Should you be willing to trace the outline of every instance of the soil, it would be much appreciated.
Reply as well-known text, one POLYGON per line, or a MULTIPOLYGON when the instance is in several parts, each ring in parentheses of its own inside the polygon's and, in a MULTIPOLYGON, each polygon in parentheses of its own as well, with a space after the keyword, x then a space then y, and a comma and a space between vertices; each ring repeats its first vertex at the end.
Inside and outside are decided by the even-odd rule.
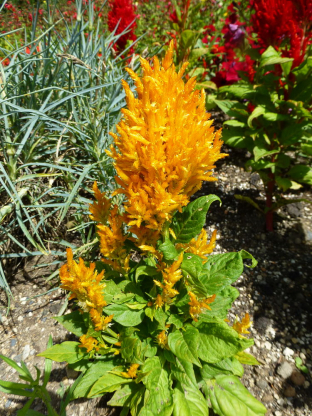
MULTIPOLYGON (((197 196, 214 193, 222 199, 222 207, 215 202, 208 213, 206 229, 209 235, 213 229, 218 228, 218 238, 215 253, 248 250, 259 262, 255 269, 246 268, 236 285, 241 295, 235 302, 229 318, 232 323, 236 315, 241 318, 248 311, 253 322, 250 336, 256 340, 250 351, 262 365, 255 367, 246 367, 242 381, 252 394, 265 404, 268 416, 312 416, 312 268, 312 223, 311 219, 312 205, 305 202, 294 203, 285 207, 275 214, 275 230, 271 234, 265 231, 264 216, 251 205, 236 199, 235 194, 251 197, 264 207, 264 192, 259 176, 244 171, 245 153, 230 149, 225 149, 229 154, 228 158, 219 162, 217 168, 218 182, 205 183, 197 196), (299 356, 308 373, 296 369, 295 360, 299 356)), ((39 263, 48 263, 54 259, 38 258, 19 266, 18 270, 12 270, 9 281, 14 297, 6 317, 6 299, 3 293, 0 302, 0 311, 2 318, 0 325, 0 353, 18 362, 24 360, 34 374, 33 364, 43 369, 44 359, 35 355, 44 351, 51 333, 54 344, 73 337, 51 317, 58 314, 65 300, 65 292, 57 289, 36 298, 31 297, 51 290, 51 284, 45 280, 51 273, 51 266, 38 268, 39 263)), ((67 416, 90 416, 119 415, 119 410, 106 407, 107 397, 100 399, 75 401, 68 406, 67 416)), ((57 392, 61 384, 65 387, 73 383, 76 374, 68 370, 63 363, 54 363, 49 389, 56 409, 59 401, 57 392)), ((25 398, 3 394, 0 398, 0 416, 15 415, 25 402, 25 398)), ((19 381, 16 371, 0 360, 0 379, 19 381)), ((287 197, 302 198, 312 201, 311 190, 307 186, 287 197)), ((45 408, 39 401, 34 403, 34 409, 45 414, 45 408)))

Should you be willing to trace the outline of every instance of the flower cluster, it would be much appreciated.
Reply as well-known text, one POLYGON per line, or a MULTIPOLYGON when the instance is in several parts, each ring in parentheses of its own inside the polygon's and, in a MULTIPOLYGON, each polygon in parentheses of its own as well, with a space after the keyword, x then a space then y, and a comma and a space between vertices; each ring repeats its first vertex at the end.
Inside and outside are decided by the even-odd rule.
POLYGON ((133 5, 131 0, 112 0, 109 2, 110 8, 108 15, 108 27, 111 32, 115 31, 115 35, 119 35, 126 30, 128 32, 120 36, 119 36, 114 46, 117 51, 123 51, 126 47, 126 45, 129 40, 134 41, 136 40, 136 36, 134 32, 136 25, 135 18, 136 20, 136 15, 134 11, 133 5))
POLYGON ((260 48, 264 51, 268 46, 272 46, 282 51, 284 56, 294 58, 293 67, 298 66, 303 60, 309 40, 311 37, 312 9, 312 3, 310 0, 306 1, 288 0, 251 0, 254 11, 251 20, 252 26, 251 31, 257 34, 257 42, 260 48))
POLYGON ((103 290, 106 286, 104 282, 101 282, 104 276, 104 271, 98 274, 95 270, 95 263, 91 263, 88 268, 80 257, 78 264, 73 259, 73 253, 70 247, 67 251, 67 263, 61 267, 60 272, 61 288, 62 288, 71 292, 70 300, 75 298, 80 309, 85 312, 89 312, 94 325, 97 330, 100 330, 106 328, 113 317, 103 317, 102 314, 103 307, 107 305, 103 295, 103 290))
POLYGON ((247 334, 251 333, 247 330, 252 324, 251 320, 250 322, 250 317, 248 313, 246 313, 241 322, 236 318, 236 319, 233 325, 233 329, 241 335, 239 336, 244 336, 241 334, 247 334))
POLYGON ((189 312, 194 321, 198 321, 198 318, 200 314, 204 312, 205 309, 211 310, 209 304, 213 303, 217 295, 213 295, 210 297, 200 301, 197 298, 195 294, 190 291, 189 293, 190 299, 189 306, 190 304, 189 312))
POLYGON ((182 79, 187 63, 177 73, 173 64, 173 41, 170 46, 161 66, 156 56, 152 66, 141 57, 143 75, 141 79, 131 69, 127 69, 135 83, 138 97, 136 99, 127 83, 123 82, 128 108, 123 110, 123 118, 117 126, 117 134, 111 133, 114 138, 116 148, 112 146, 109 154, 115 161, 114 165, 118 174, 116 180, 120 187, 117 192, 125 195, 124 207, 125 211, 124 219, 132 233, 136 235, 141 244, 157 240, 165 222, 170 221, 173 213, 187 204, 191 195, 200 189, 203 180, 214 181, 212 173, 216 161, 226 155, 219 152, 223 143, 220 139, 221 131, 215 132, 210 117, 205 108, 205 92, 194 91, 195 79, 191 79, 185 84, 182 79))

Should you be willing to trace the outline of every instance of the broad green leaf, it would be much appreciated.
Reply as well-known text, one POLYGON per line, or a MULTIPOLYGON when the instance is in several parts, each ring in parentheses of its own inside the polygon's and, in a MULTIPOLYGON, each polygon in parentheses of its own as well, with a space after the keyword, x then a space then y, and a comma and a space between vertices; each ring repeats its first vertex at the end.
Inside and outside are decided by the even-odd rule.
POLYGON ((197 382, 195 374, 193 365, 191 362, 181 359, 174 357, 174 361, 171 366, 172 374, 173 378, 179 382, 183 388, 190 387, 195 388, 193 387, 197 387, 197 382))
POLYGON ((82 314, 78 311, 75 311, 68 314, 61 316, 57 316, 53 318, 56 320, 62 325, 70 332, 71 332, 77 336, 80 337, 84 334, 86 334, 88 329, 85 324, 85 322, 82 314))
POLYGON ((105 301, 109 304, 111 303, 115 295, 119 294, 122 292, 120 288, 118 287, 114 281, 110 280, 105 282, 105 290, 104 297, 105 301))
POLYGON ((292 184, 292 181, 288 178, 283 178, 279 176, 276 176, 275 179, 278 186, 280 188, 285 192, 287 189, 291 188, 292 184))
POLYGON ((154 276, 158 274, 159 274, 158 270, 153 267, 146 265, 141 265, 136 269, 135 276, 136 283, 141 275, 154 276))
POLYGON ((98 379, 106 374, 113 369, 115 366, 113 359, 108 361, 95 361, 92 365, 86 372, 76 387, 73 393, 73 399, 83 397, 87 397, 90 390, 93 385, 98 379))
POLYGON ((250 354, 245 352, 246 351, 241 351, 236 354, 235 357, 240 363, 248 365, 260 365, 260 364, 255 357, 250 354))
POLYGON ((252 121, 256 118, 257 118, 265 113, 266 110, 265 109, 263 106, 257 106, 253 111, 249 117, 247 121, 247 123, 249 127, 253 127, 252 121))
POLYGON ((229 357, 217 363, 204 364, 200 371, 203 379, 208 379, 215 378, 219 374, 228 374, 237 376, 242 377, 244 373, 244 367, 240 364, 239 360, 234 357, 229 357))
POLYGON ((131 383, 122 385, 121 388, 116 391, 113 396, 108 403, 111 406, 123 406, 130 407, 131 400, 136 393, 141 392, 142 397, 145 390, 144 386, 133 382, 131 383))
POLYGON ((229 120, 224 122, 223 124, 228 126, 235 127, 246 127, 246 123, 240 121, 233 119, 235 120, 229 120))
POLYGON ((226 92, 230 93, 239 98, 245 98, 250 95, 255 93, 255 92, 251 84, 247 84, 237 83, 233 85, 225 86, 221 87, 219 90, 221 93, 226 92))
POLYGON ((204 321, 208 318, 212 316, 221 319, 226 319, 228 314, 229 309, 232 307, 232 304, 236 298, 238 298, 240 294, 238 290, 232 286, 228 286, 223 289, 220 293, 218 293, 214 301, 209 305, 211 309, 203 312, 200 316, 200 320, 204 321))
POLYGON ((78 342, 66 341, 61 344, 55 345, 43 352, 37 355, 40 356, 45 357, 58 362, 62 362, 66 361, 68 363, 74 363, 81 360, 87 354, 84 349, 79 347, 80 343, 78 342))
POLYGON ((199 334, 198 355, 200 359, 208 363, 217 363, 236 354, 241 351, 253 345, 253 340, 249 340, 244 338, 239 338, 239 337, 235 330, 230 327, 224 322, 220 321, 221 322, 202 323, 197 327, 199 334))
POLYGON ((209 409, 206 401, 204 397, 198 388, 193 388, 189 387, 187 388, 183 388, 178 385, 173 392, 173 400, 174 404, 173 413, 174 416, 209 416, 209 409))
POLYGON ((312 156, 312 144, 305 143, 301 143, 301 151, 305 154, 309 156, 312 156))
POLYGON ((296 165, 289 170, 288 175, 290 178, 295 180, 296 181, 309 184, 310 185, 312 185, 312 170, 309 166, 305 165, 296 165))
POLYGON ((207 262, 203 266, 203 273, 206 274, 201 276, 201 281, 205 286, 207 290, 210 294, 218 293, 217 288, 217 282, 220 278, 220 290, 224 289, 222 281, 226 278, 233 284, 243 273, 244 267, 243 259, 250 258, 252 261, 252 267, 255 267, 257 263, 255 259, 248 253, 248 257, 245 251, 241 251, 239 252, 227 253, 209 256, 207 262), (209 286, 211 281, 211 287, 209 286))
POLYGON ((225 100, 215 100, 216 105, 224 112, 229 116, 232 117, 238 118, 238 119, 243 117, 244 119, 249 116, 249 114, 247 110, 245 105, 237 101, 225 100))
POLYGON ((105 373, 107 374, 100 376, 97 380, 92 386, 87 395, 88 398, 97 397, 95 396, 101 395, 106 392, 113 392, 120 388, 121 384, 126 384, 132 382, 132 380, 127 378, 122 377, 114 374, 109 373, 105 373))
POLYGON ((113 304, 104 308, 105 313, 109 315, 113 314, 114 315, 113 320, 126 327, 135 326, 141 323, 145 315, 144 310, 140 310, 138 311, 129 309, 125 304, 113 304))
POLYGON ((142 369, 142 373, 148 372, 148 375, 143 378, 142 381, 147 387, 144 400, 144 407, 140 413, 140 416, 152 416, 156 415, 165 416, 169 416, 172 414, 173 406, 173 399, 169 383, 169 379, 167 371, 161 367, 160 362, 158 357, 154 357, 147 360, 142 369))
POLYGON ((255 160, 256 162, 262 158, 273 154, 279 153, 280 149, 273 150, 269 150, 265 148, 261 148, 257 146, 255 146, 253 150, 254 156, 255 156, 255 160))
POLYGON ((196 82, 195 89, 211 89, 216 90, 218 89, 216 84, 214 82, 210 81, 206 81, 197 83, 196 82))
POLYGON ((191 47, 195 40, 197 36, 197 33, 191 30, 187 29, 188 30, 184 30, 181 34, 181 44, 183 49, 187 49, 187 48, 191 47))
POLYGON ((169 334, 168 338, 168 342, 170 349, 177 357, 195 364, 200 367, 201 367, 200 361, 198 359, 199 334, 197 329, 191 325, 187 325, 184 330, 178 330, 169 334))
POLYGON ((144 349, 142 343, 139 338, 138 338, 134 336, 129 336, 131 337, 126 337, 122 339, 121 348, 120 352, 121 352, 122 357, 129 363, 143 364, 144 360, 144 349))
POLYGON ((183 326, 183 321, 182 316, 180 316, 176 314, 171 314, 167 321, 167 324, 172 324, 178 329, 182 328, 183 326))
POLYGON ((217 375, 215 380, 205 380, 208 388, 204 390, 211 402, 213 410, 220 416, 231 416, 235 415, 244 416, 264 416, 267 410, 259 401, 254 398, 235 376, 223 375, 217 375))
POLYGON ((193 49, 190 55, 190 59, 196 59, 196 60, 200 57, 204 55, 207 55, 209 51, 209 48, 196 48, 194 49, 193 49))
POLYGON ((290 62, 294 61, 293 60, 293 58, 282 58, 277 50, 271 46, 270 45, 266 51, 262 53, 260 61, 260 68, 270 65, 280 64, 290 62))
POLYGON ((175 234, 176 238, 175 243, 186 243, 190 242, 192 238, 196 237, 201 231, 206 221, 206 215, 211 203, 217 200, 221 203, 221 201, 218 196, 212 195, 201 197, 190 203, 185 207, 183 208, 182 212, 177 212, 174 216, 172 222, 172 228, 175 234))
POLYGON ((270 112, 265 112, 263 115, 264 119, 268 121, 290 121, 293 119, 288 115, 282 114, 270 112))
POLYGON ((208 293, 204 284, 202 283, 201 278, 203 263, 202 259, 198 256, 190 253, 184 253, 184 257, 183 261, 180 266, 183 273, 183 275, 186 279, 188 283, 188 287, 190 291, 192 291, 196 295, 200 297, 207 297, 208 293))
POLYGON ((165 260, 174 260, 179 254, 179 253, 175 247, 175 245, 171 242, 169 238, 166 238, 165 242, 164 242, 158 246, 158 250, 163 254, 165 260))

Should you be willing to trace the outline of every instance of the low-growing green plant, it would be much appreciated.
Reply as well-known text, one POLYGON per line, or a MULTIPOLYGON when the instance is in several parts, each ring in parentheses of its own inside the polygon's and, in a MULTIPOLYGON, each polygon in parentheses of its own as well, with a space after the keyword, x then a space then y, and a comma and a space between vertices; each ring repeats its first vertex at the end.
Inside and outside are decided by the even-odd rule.
POLYGON ((194 416, 207 416, 211 409, 220 416, 265 415, 266 408, 252 396, 239 380, 244 371, 242 364, 258 365, 257 360, 245 351, 254 341, 245 337, 251 324, 248 314, 229 325, 227 319, 228 310, 240 293, 231 285, 242 275, 245 259, 251 260, 251 268, 256 265, 255 259, 245 251, 208 256, 215 246, 216 230, 208 244, 206 232, 203 228, 210 204, 220 199, 214 195, 204 196, 189 203, 190 198, 201 186, 203 180, 213 181, 212 170, 216 161, 226 155, 221 153, 220 131, 215 132, 205 108, 205 95, 194 89, 194 79, 184 83, 182 70, 177 73, 173 64, 173 42, 161 64, 155 56, 152 68, 146 60, 141 59, 143 74, 141 79, 133 70, 128 70, 135 83, 138 97, 134 96, 127 82, 122 82, 126 93, 127 107, 114 135, 115 147, 111 147, 109 154, 115 160, 118 188, 116 192, 124 196, 123 206, 113 205, 109 195, 99 191, 95 182, 94 189, 96 200, 90 207, 91 219, 97 221, 102 259, 89 265, 80 258, 76 264, 71 249, 67 249, 67 263, 60 270, 62 288, 69 291, 79 309, 56 319, 71 332, 80 337, 80 342, 68 341, 52 346, 39 355, 61 362, 66 361, 70 367, 83 373, 73 392, 72 398, 86 397, 91 398, 114 392, 109 404, 123 407, 122 415, 194 416))
POLYGON ((310 165, 312 153, 312 120, 311 109, 312 61, 309 57, 303 61, 301 65, 292 69, 293 58, 282 57, 273 47, 269 47, 260 57, 253 50, 254 58, 258 60, 254 81, 250 82, 246 77, 234 85, 222 87, 218 90, 220 94, 216 103, 231 119, 223 123, 226 127, 223 132, 223 138, 226 144, 234 147, 246 149, 252 154, 245 166, 259 173, 265 187, 266 197, 266 207, 262 210, 257 203, 247 198, 250 202, 266 215, 266 226, 268 231, 273 231, 273 212, 283 205, 295 201, 284 198, 284 193, 289 189, 297 190, 304 184, 312 185, 312 171, 310 165))
MULTIPOLYGON (((23 46, 13 42, 7 34, 0 34, 1 40, 0 55, 8 65, 0 65, 0 103, 2 111, 0 117, 0 260, 13 258, 46 254, 64 255, 57 249, 61 246, 71 246, 71 241, 67 241, 57 229, 61 224, 72 230, 71 234, 78 233, 83 243, 80 249, 89 250, 95 243, 95 229, 90 221, 86 222, 93 181, 97 178, 102 189, 111 190, 115 188, 114 169, 105 151, 112 142, 108 133, 120 118, 120 110, 125 104, 125 95, 120 84, 122 78, 127 79, 128 75, 123 70, 125 61, 112 52, 114 44, 122 34, 103 32, 102 23, 96 16, 91 1, 86 7, 80 0, 76 2, 77 16, 71 25, 62 23, 60 32, 55 19, 56 2, 47 2, 46 26, 42 31, 37 25, 38 8, 34 19, 31 33, 26 32, 23 46)), ((0 263, 0 286, 10 292, 3 269, 0 263)))
MULTIPOLYGON (((66 416, 66 407, 72 398, 72 394, 77 385, 80 381, 81 377, 76 380, 68 390, 66 396, 62 395, 60 402, 60 412, 58 413, 55 409, 52 399, 47 387, 48 381, 49 383, 53 363, 51 359, 47 358, 45 360, 44 374, 41 376, 41 372, 35 365, 36 373, 36 378, 34 378, 24 362, 19 365, 13 360, 0 354, 1 359, 19 373, 19 378, 27 383, 23 383, 9 382, 4 380, 0 380, 0 391, 8 394, 17 395, 29 398, 25 405, 17 412, 17 416, 45 416, 41 413, 30 409, 31 406, 36 399, 42 400, 46 407, 48 412, 48 416, 66 416), (40 381, 42 376, 43 376, 42 384, 40 381)), ((47 347, 51 348, 53 344, 52 338, 50 335, 47 347)))

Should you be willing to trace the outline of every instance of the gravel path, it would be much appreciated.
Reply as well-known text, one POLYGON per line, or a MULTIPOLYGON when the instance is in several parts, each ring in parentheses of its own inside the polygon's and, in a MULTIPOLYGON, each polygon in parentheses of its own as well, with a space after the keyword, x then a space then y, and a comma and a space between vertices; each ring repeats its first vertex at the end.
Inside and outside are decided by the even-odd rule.
MULTIPOLYGON (((219 179, 218 183, 206 183, 199 195, 215 193, 223 200, 222 208, 214 202, 207 217, 207 230, 210 234, 214 228, 218 228, 218 239, 215 253, 245 249, 254 255, 259 262, 255 270, 247 267, 236 285, 241 294, 235 303, 229 320, 249 312, 254 323, 250 335, 255 338, 255 345, 249 350, 263 365, 256 367, 247 367, 243 381, 253 394, 268 407, 267 416, 312 416, 312 259, 311 250, 312 236, 311 205, 302 202, 290 205, 280 211, 275 218, 276 232, 268 234, 264 230, 264 217, 250 205, 234 199, 234 194, 253 196, 262 205, 264 200, 263 189, 257 174, 251 174, 243 171, 244 154, 236 151, 229 151, 231 157, 220 163, 217 170, 219 179), (311 373, 308 375, 296 370, 295 357, 300 357, 311 373)), ((43 278, 52 272, 44 268, 34 269, 34 261, 14 272, 13 287, 14 300, 8 317, 3 316, 0 325, 0 352, 18 362, 24 360, 31 369, 34 364, 43 369, 44 360, 36 355, 45 349, 50 333, 55 344, 71 337, 52 317, 58 313, 64 300, 64 294, 61 290, 27 301, 27 297, 44 292, 50 288, 43 278)), ((68 416, 98 416, 119 414, 118 410, 105 408, 106 398, 99 400, 73 402, 68 408, 68 416)), ((74 373, 67 371, 63 363, 54 363, 50 388, 54 404, 58 401, 56 393, 62 382, 65 387, 73 382, 74 373)), ((23 405, 25 399, 0 393, 0 416, 16 415, 17 409, 23 405)), ((7 380, 18 381, 17 373, 0 360, 0 378, 7 380)), ((293 196, 312 200, 311 191, 307 188, 293 196)), ((5 312, 5 296, 0 297, 0 314, 5 312)), ((44 408, 38 401, 33 408, 44 413, 44 408)), ((48 262, 45 257, 42 262, 48 262)))

